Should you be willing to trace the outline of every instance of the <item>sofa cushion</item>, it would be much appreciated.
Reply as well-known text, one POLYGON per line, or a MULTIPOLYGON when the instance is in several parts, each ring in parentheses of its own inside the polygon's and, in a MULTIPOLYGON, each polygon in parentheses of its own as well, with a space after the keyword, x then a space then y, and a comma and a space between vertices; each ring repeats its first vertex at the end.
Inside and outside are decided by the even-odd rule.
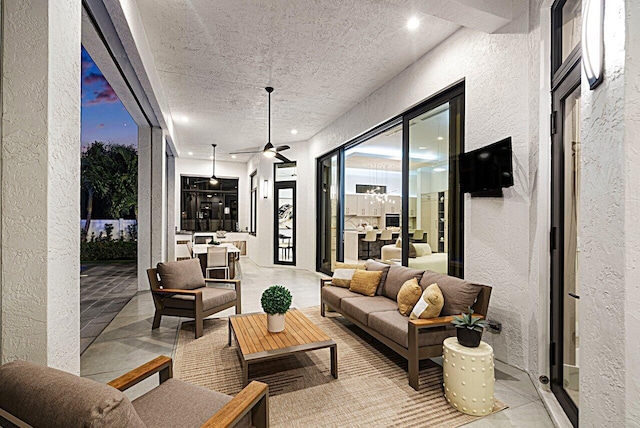
POLYGON ((369 314, 382 311, 397 311, 397 303, 383 296, 375 296, 373 297, 361 297, 342 299, 340 307, 343 312, 365 325, 368 325, 368 320, 369 314))
POLYGON ((322 299, 325 302, 331 307, 335 309, 340 309, 342 299, 351 298, 355 298, 362 297, 362 295, 357 293, 352 292, 347 289, 333 286, 324 286, 321 291, 322 299))
POLYGON ((336 268, 333 273, 331 284, 338 287, 349 288, 351 281, 356 269, 354 268, 336 268))
POLYGON ((194 289, 206 286, 199 259, 180 260, 179 261, 158 263, 157 267, 157 271, 160 277, 162 287, 170 289, 194 289))
MULTIPOLYGON (((376 312, 369 315, 368 320, 368 327, 372 328, 386 337, 404 347, 408 349, 408 328, 409 318, 400 314, 398 311, 387 311, 385 312, 376 312)), ((435 345, 441 344, 447 337, 456 336, 456 331, 452 324, 451 326, 425 329, 419 333, 418 342, 419 347, 435 345)))
MULTIPOLYGON (((149 392, 133 401, 133 405, 144 423, 149 428, 178 427, 200 427, 221 408, 233 398, 221 393, 193 385, 174 379, 169 379, 149 392)), ((251 427, 250 415, 246 415, 236 426, 245 427, 251 427)))
POLYGON ((366 269, 369 271, 381 271, 382 275, 378 287, 376 291, 376 295, 382 295, 382 289, 387 278, 390 265, 383 263, 375 261, 375 260, 370 259, 366 261, 366 269))
MULTIPOLYGON (((203 306, 204 311, 217 307, 236 300, 236 290, 210 287, 204 287, 197 290, 202 292, 203 306)), ((166 307, 179 308, 192 308, 195 297, 188 295, 175 295, 168 299, 163 299, 163 303, 166 307)))
POLYGON ((409 243, 408 246, 409 255, 407 256, 410 258, 415 258, 417 257, 417 253, 416 248, 413 243, 409 243))
POLYGON ((439 316, 458 315, 467 311, 469 307, 473 305, 482 288, 462 279, 426 270, 421 280, 420 284, 423 289, 436 282, 444 297, 444 305, 439 316))
POLYGON ((397 297, 397 306, 398 310, 401 314, 405 316, 409 316, 414 307, 420 298, 422 294, 422 290, 418 282, 415 278, 411 278, 411 279, 405 282, 399 291, 397 297))
POLYGON ((410 315, 410 319, 426 319, 438 317, 444 304, 444 296, 436 283, 430 285, 425 289, 420 298, 414 307, 410 315))
POLYGON ((419 282, 424 271, 396 265, 392 265, 389 269, 385 283, 381 294, 393 300, 397 300, 397 295, 400 289, 405 282, 415 277, 419 282))
POLYGON ((366 296, 375 296, 375 294, 381 279, 382 273, 381 271, 367 271, 357 270, 354 274, 350 284, 349 290, 366 296))
POLYGON ((334 268, 335 269, 353 269, 366 270, 366 265, 364 264, 352 264, 340 262, 336 262, 334 268))
POLYGON ((14 416, 31 426, 56 428, 69 427, 127 427, 144 428, 144 424, 140 419, 128 398, 120 391, 110 386, 86 378, 82 378, 59 370, 23 361, 14 361, 0 366, 0 407, 14 416))

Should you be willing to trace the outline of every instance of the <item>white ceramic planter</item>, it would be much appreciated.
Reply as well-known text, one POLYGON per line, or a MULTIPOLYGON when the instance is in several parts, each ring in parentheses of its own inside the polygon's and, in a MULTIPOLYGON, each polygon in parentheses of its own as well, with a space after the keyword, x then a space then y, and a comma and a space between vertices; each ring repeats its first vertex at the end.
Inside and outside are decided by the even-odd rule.
POLYGON ((285 327, 285 318, 284 314, 276 314, 272 315, 267 313, 268 331, 274 333, 283 331, 285 327))

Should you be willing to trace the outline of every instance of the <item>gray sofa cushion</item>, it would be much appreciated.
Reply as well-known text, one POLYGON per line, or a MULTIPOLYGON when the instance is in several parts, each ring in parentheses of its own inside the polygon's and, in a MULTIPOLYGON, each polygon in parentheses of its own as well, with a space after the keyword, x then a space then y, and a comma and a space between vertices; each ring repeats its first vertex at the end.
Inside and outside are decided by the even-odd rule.
POLYGON ((322 300, 326 302, 328 305, 334 309, 340 309, 341 305, 341 300, 345 298, 356 298, 363 297, 361 294, 355 293, 348 290, 349 289, 333 286, 323 286, 321 292, 322 296, 322 300))
MULTIPOLYGON (((221 408, 233 398, 224 394, 199 387, 174 379, 170 379, 134 401, 133 405, 147 428, 182 427, 200 427, 221 408)), ((250 416, 246 415, 237 426, 250 427, 250 416)))
POLYGON ((384 263, 378 262, 374 260, 370 259, 366 261, 365 267, 366 265, 366 270, 371 271, 379 271, 383 272, 379 283, 376 291, 376 295, 381 295, 388 273, 390 266, 384 263))
POLYGON ((0 407, 24 422, 34 427, 62 428, 73 427, 125 427, 144 428, 144 424, 140 419, 131 403, 123 393, 112 387, 89 379, 83 378, 58 370, 23 361, 15 361, 0 366, 0 407))
MULTIPOLYGON (((370 314, 368 318, 369 323, 368 326, 373 329, 402 346, 408 349, 408 326, 409 318, 400 314, 398 311, 388 311, 386 312, 378 312, 370 314)), ((445 338, 457 335, 454 327, 453 326, 431 328, 422 331, 418 337, 418 346, 421 347, 435 345, 441 345, 445 338)))
POLYGON ((199 259, 191 259, 172 262, 157 263, 157 271, 160 277, 162 287, 172 289, 196 289, 206 286, 199 259))
POLYGON ((404 283, 412 278, 416 278, 419 283, 423 273, 422 270, 413 269, 401 266, 394 265, 390 266, 384 286, 382 290, 382 295, 396 301, 398 292, 404 283))
POLYGON ((481 290, 480 287, 462 279, 442 274, 427 270, 420 281, 420 285, 423 290, 433 283, 437 283, 444 297, 444 305, 439 316, 458 315, 467 311, 468 307, 472 306, 481 290))
POLYGON ((375 312, 386 311, 397 311, 398 307, 396 302, 383 296, 365 297, 360 297, 342 299, 340 308, 343 312, 365 325, 368 325, 368 319, 369 315, 375 312))
MULTIPOLYGON (((236 300, 236 290, 210 287, 204 287, 197 290, 202 292, 203 304, 203 310, 205 311, 225 304, 236 300)), ((174 295, 172 298, 163 300, 163 304, 168 307, 183 308, 193 308, 192 303, 184 307, 184 302, 187 301, 193 302, 195 298, 194 296, 184 295, 174 295)))

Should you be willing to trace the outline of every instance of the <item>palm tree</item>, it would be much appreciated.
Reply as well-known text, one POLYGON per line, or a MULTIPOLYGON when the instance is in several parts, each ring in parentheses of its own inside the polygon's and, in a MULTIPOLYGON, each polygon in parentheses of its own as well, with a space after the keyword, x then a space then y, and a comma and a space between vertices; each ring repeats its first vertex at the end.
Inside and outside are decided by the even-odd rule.
POLYGON ((92 215, 94 195, 99 196, 106 196, 109 192, 109 183, 108 174, 110 162, 105 145, 99 142, 95 142, 82 154, 81 161, 81 177, 82 183, 88 193, 87 206, 86 205, 87 217, 83 231, 85 237, 88 233, 92 215))
POLYGON ((118 145, 111 145, 109 152, 109 156, 112 162, 111 185, 109 212, 113 218, 119 218, 128 215, 134 208, 137 220, 137 189, 138 167, 138 157, 136 149, 130 146, 118 145))

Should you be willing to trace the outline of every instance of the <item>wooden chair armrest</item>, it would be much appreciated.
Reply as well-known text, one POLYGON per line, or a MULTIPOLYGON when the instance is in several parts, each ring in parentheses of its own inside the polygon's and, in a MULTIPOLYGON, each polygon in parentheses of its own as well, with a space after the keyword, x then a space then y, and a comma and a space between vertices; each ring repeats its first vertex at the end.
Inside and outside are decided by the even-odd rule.
POLYGON ((265 406, 262 410, 265 414, 260 416, 253 413, 254 420, 252 421, 254 426, 268 426, 268 385, 257 381, 253 381, 248 385, 244 389, 203 424, 201 428, 214 428, 231 427, 235 425, 257 405, 265 406))
POLYGON ((172 359, 165 356, 159 356, 152 360, 109 382, 108 385, 109 385, 121 391, 124 391, 134 385, 151 376, 156 373, 160 372, 160 384, 172 377, 172 359))
MULTIPOLYGON (((428 319, 423 319, 409 320, 409 323, 413 324, 419 329, 426 328, 439 327, 451 324, 455 316, 445 316, 443 317, 439 317, 428 319)), ((484 316, 477 314, 479 315, 473 315, 474 318, 484 318, 484 316)))
POLYGON ((176 294, 189 295, 198 296, 196 295, 203 293, 199 290, 194 290, 174 289, 155 289, 157 290, 152 290, 152 293, 161 294, 176 294))

